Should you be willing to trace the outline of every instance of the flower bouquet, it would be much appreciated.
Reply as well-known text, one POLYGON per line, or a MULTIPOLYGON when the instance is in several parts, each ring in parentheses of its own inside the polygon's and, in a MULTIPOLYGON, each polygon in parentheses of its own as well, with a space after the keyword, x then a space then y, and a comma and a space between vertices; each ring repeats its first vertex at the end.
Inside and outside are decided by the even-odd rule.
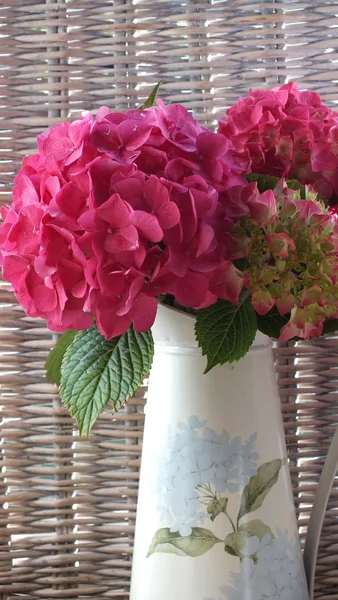
POLYGON ((218 365, 239 360, 247 353, 258 331, 278 340, 307 339, 335 330, 338 325, 338 229, 335 202, 338 192, 338 113, 323 105, 317 93, 300 91, 294 83, 269 91, 251 91, 220 119, 217 133, 205 129, 180 105, 167 105, 156 97, 158 85, 142 108, 115 113, 102 106, 95 117, 87 112, 74 122, 59 124, 38 136, 38 153, 25 159, 15 181, 12 205, 2 209, 0 244, 2 271, 27 315, 46 319, 49 329, 62 334, 46 363, 47 377, 58 385, 63 403, 76 418, 80 433, 88 435, 97 417, 110 400, 116 411, 134 393, 151 369, 154 348, 151 330, 159 303, 196 315, 195 336, 207 360, 206 372, 218 365))

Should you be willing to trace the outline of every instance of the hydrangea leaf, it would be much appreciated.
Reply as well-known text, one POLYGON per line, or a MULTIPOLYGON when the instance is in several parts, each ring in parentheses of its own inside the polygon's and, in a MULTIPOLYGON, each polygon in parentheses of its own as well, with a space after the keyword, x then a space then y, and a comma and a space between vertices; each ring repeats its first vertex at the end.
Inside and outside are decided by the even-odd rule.
POLYGON ((169 528, 163 528, 158 530, 155 534, 150 546, 148 553, 148 557, 155 553, 169 553, 181 556, 198 557, 208 552, 215 544, 223 542, 213 532, 207 529, 198 527, 193 527, 190 536, 182 536, 177 532, 171 532, 169 528))
POLYGON ((75 337, 79 332, 75 330, 69 329, 60 337, 55 346, 50 352, 45 365, 47 379, 56 385, 60 385, 61 371, 61 367, 63 358, 68 347, 73 341, 75 337))
MULTIPOLYGON (((269 175, 263 174, 252 173, 246 176, 246 178, 249 183, 253 182, 257 182, 257 186, 260 193, 262 193, 267 190, 274 190, 280 180, 280 178, 269 175)), ((305 199, 305 186, 298 181, 294 179, 286 181, 288 188, 295 190, 300 190, 301 198, 305 199)))
POLYGON ((274 538, 271 529, 260 520, 254 520, 240 526, 237 532, 231 533, 225 538, 225 551, 234 556, 238 556, 241 560, 245 557, 250 557, 255 558, 256 554, 259 549, 260 544, 259 540, 261 540, 266 534, 270 534, 271 542, 274 538))
POLYGON ((90 330, 81 331, 67 348, 62 364, 60 390, 62 401, 77 421, 80 435, 88 435, 97 417, 111 399, 115 411, 119 410, 123 403, 128 400, 142 383, 144 378, 150 372, 154 350, 152 334, 150 330, 142 333, 137 333, 131 328, 122 335, 107 341, 94 326, 90 330))
POLYGON ((267 190, 273 190, 277 185, 280 180, 279 178, 270 175, 251 173, 245 177, 249 183, 256 182, 259 192, 262 193, 267 190))
POLYGON ((231 555, 239 557, 240 559, 244 558, 241 551, 243 550, 247 536, 243 533, 238 532, 234 532, 227 535, 224 542, 224 551, 231 555))
POLYGON ((207 308, 198 311, 195 328, 196 337, 198 344, 202 349, 202 354, 207 356, 207 365, 205 374, 217 365, 221 365, 227 362, 231 363, 237 361, 245 355, 254 341, 257 329, 257 321, 256 314, 253 308, 249 294, 247 290, 243 290, 241 294, 237 305, 232 304, 230 301, 220 300, 215 304, 207 308))
POLYGON ((273 339, 279 339, 281 329, 289 322, 290 318, 290 312, 286 315, 282 316, 274 306, 265 316, 257 315, 257 326, 259 331, 273 339))
POLYGON ((226 514, 228 502, 228 498, 226 497, 222 497, 220 498, 216 498, 210 501, 207 507, 207 512, 211 515, 210 517, 211 521, 214 521, 217 516, 221 514, 226 514))
POLYGON ((256 520, 252 520, 245 523, 241 525, 238 529, 239 533, 244 533, 250 536, 255 536, 261 539, 267 534, 270 534, 272 540, 274 536, 269 526, 264 524, 261 520, 257 519, 256 520))
POLYGON ((140 108, 141 110, 145 109, 150 108, 156 105, 156 100, 159 89, 162 83, 162 81, 160 81, 154 88, 147 99, 146 100, 140 108))
POLYGON ((282 463, 282 459, 275 459, 266 463, 265 463, 258 468, 257 474, 251 477, 242 494, 240 507, 238 515, 237 522, 244 516, 260 508, 265 498, 272 487, 277 483, 282 463))

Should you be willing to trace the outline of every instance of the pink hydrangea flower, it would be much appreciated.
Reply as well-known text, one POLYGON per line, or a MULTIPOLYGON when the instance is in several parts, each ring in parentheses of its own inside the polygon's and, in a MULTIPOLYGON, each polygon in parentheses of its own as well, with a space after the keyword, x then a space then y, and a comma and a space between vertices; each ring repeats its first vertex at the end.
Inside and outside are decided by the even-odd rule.
POLYGON ((95 120, 88 112, 72 123, 62 123, 38 136, 38 154, 25 158, 15 181, 12 205, 3 211, 4 221, 0 228, 0 252, 4 277, 12 284, 15 294, 29 316, 45 318, 53 331, 89 328, 94 318, 101 333, 108 339, 121 334, 132 324, 137 332, 149 329, 155 319, 158 295, 172 294, 180 304, 197 308, 210 305, 220 297, 236 302, 243 285, 243 275, 226 259, 220 224, 223 218, 222 195, 230 185, 242 185, 243 160, 225 136, 209 132, 200 126, 181 105, 165 106, 161 100, 151 109, 129 111, 125 113, 111 112, 106 106, 100 109, 95 120))
POLYGON ((312 184, 315 190, 329 199, 334 194, 338 194, 338 113, 322 103, 319 95, 314 92, 300 91, 295 83, 290 83, 271 90, 250 90, 248 96, 229 109, 219 123, 219 132, 230 139, 237 153, 247 164, 246 172, 264 173, 282 178, 296 179, 305 184, 312 184))

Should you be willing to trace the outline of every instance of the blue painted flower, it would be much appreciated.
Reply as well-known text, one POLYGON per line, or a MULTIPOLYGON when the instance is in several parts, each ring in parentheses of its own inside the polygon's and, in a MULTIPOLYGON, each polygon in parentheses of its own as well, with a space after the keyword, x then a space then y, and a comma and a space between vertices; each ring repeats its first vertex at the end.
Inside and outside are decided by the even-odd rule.
MULTIPOLYGON (((277 535, 273 540, 268 533, 261 541, 257 538, 249 538, 247 551, 243 551, 246 557, 241 561, 239 573, 232 573, 231 580, 232 586, 226 586, 220 590, 223 596, 228 600, 308 600, 307 589, 305 581, 302 559, 298 540, 289 541, 287 534, 277 530, 277 535), (252 549, 255 553, 257 558, 256 564, 250 557, 252 549)), ((207 600, 216 600, 209 597, 207 600)))
POLYGON ((192 527, 201 525, 208 516, 205 505, 201 501, 201 497, 197 488, 201 486, 210 485, 216 493, 237 492, 244 488, 250 477, 257 472, 257 463, 259 456, 254 450, 257 434, 252 435, 247 441, 243 442, 240 437, 232 438, 224 429, 219 435, 215 430, 208 426, 206 420, 200 420, 195 414, 189 418, 187 423, 178 422, 178 432, 173 434, 169 431, 165 446, 167 451, 161 456, 157 481, 157 493, 159 500, 158 508, 161 518, 165 524, 173 532, 178 531, 182 535, 190 535, 192 527))

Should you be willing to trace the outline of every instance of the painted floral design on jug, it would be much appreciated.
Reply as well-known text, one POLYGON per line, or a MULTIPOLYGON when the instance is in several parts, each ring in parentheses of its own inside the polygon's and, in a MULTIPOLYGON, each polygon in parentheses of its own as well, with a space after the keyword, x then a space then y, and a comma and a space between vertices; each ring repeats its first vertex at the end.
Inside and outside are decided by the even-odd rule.
POLYGON ((162 501, 158 507, 161 519, 167 526, 157 530, 149 547, 148 556, 160 551, 184 556, 196 557, 203 555, 217 544, 222 544, 225 552, 242 560, 247 556, 256 561, 257 548, 254 547, 256 540, 263 540, 269 534, 273 540, 273 534, 269 526, 258 519, 251 519, 250 515, 261 507, 267 495, 278 479, 282 463, 282 459, 275 459, 258 466, 259 455, 254 448, 257 436, 253 434, 249 439, 243 442, 240 437, 232 437, 224 430, 219 434, 207 425, 207 421, 201 421, 194 415, 189 418, 187 423, 178 422, 178 432, 174 434, 169 431, 165 446, 167 450, 160 461, 157 494, 162 501), (202 526, 207 519, 212 522, 221 514, 227 517, 229 526, 223 537, 216 536, 213 531, 202 526), (230 514, 228 510, 229 494, 242 492, 237 514, 230 514))
POLYGON ((156 531, 149 548, 148 557, 157 552, 171 553, 179 556, 198 557, 206 553, 219 543, 226 553, 238 559, 238 572, 231 572, 230 585, 220 589, 221 598, 203 598, 209 600, 306 600, 304 578, 298 541, 289 541, 287 532, 272 531, 268 524, 252 515, 262 506, 272 487, 277 483, 283 462, 280 457, 259 465, 259 455, 255 449, 257 437, 255 433, 247 440, 232 436, 224 430, 219 434, 206 423, 193 414, 186 423, 178 422, 176 433, 169 430, 165 445, 166 451, 161 458, 157 483, 157 495, 160 500, 158 507, 160 518, 167 526, 156 531), (228 526, 221 537, 206 526, 207 521, 212 522, 222 513, 227 519, 228 526), (229 509, 229 500, 232 494, 238 495, 238 507, 229 509))
POLYGON ((195 415, 189 418, 187 423, 179 422, 178 427, 179 432, 174 435, 169 431, 165 446, 167 452, 162 455, 156 480, 157 488, 157 495, 161 502, 158 507, 162 521, 166 522, 171 532, 178 532, 183 536, 191 534, 192 528, 202 524, 205 519, 210 518, 203 499, 226 492, 231 493, 240 491, 248 483, 250 476, 256 474, 259 454, 253 450, 257 437, 254 433, 247 442, 242 443, 240 437, 231 438, 229 434, 224 430, 218 435, 215 430, 207 426, 207 420, 200 421, 195 415))
POLYGON ((307 600, 306 587, 302 564, 302 560, 299 542, 297 539, 290 541, 286 532, 277 531, 276 537, 272 538, 271 534, 267 534, 260 540, 256 537, 250 538, 247 552, 255 551, 255 559, 245 556, 240 564, 240 572, 230 574, 231 586, 226 586, 220 589, 221 597, 214 598, 210 597, 202 599, 206 600, 307 600))

